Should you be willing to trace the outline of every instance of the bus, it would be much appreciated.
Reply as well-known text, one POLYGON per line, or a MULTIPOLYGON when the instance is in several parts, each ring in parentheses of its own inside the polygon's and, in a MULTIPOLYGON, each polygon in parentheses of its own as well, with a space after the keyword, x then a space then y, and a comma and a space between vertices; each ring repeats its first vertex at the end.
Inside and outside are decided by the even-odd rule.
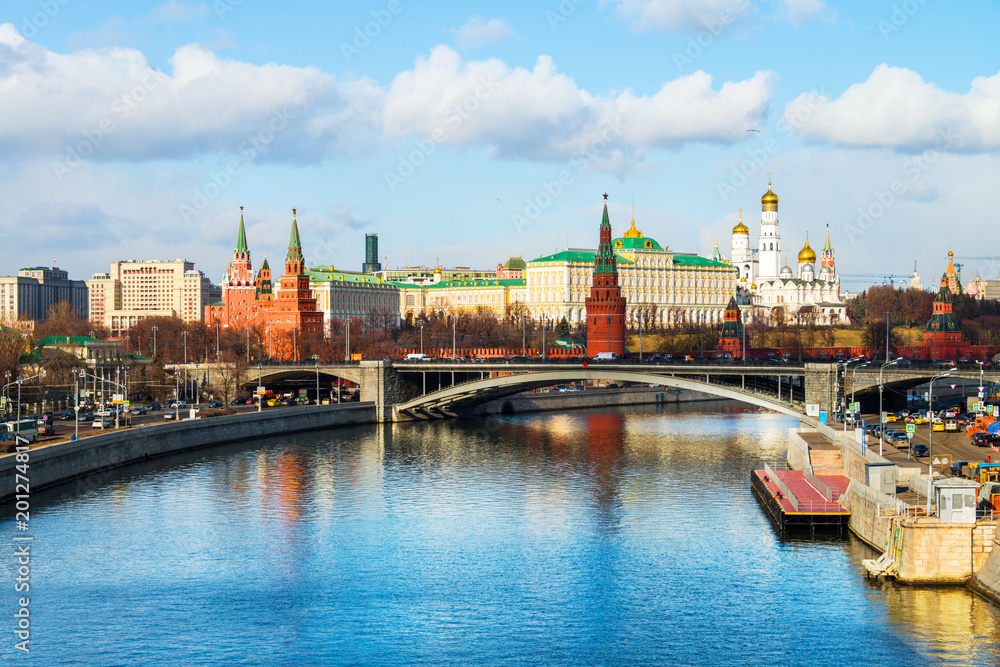
POLYGON ((4 440, 13 441, 18 436, 30 443, 37 441, 39 431, 36 419, 28 419, 14 420, 3 423, 3 429, 0 433, 4 440))

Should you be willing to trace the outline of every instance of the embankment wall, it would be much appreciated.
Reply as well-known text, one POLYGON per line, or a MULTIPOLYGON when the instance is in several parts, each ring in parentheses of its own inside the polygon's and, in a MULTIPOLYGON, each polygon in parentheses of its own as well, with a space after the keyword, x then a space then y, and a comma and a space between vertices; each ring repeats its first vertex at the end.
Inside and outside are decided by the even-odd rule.
MULTIPOLYGON (((171 453, 269 436, 375 422, 375 409, 373 403, 302 407, 168 423, 134 428, 31 449, 28 458, 28 477, 32 489, 43 488, 96 472, 171 453)), ((14 453, 0 457, 0 502, 12 499, 15 495, 17 462, 14 453)))

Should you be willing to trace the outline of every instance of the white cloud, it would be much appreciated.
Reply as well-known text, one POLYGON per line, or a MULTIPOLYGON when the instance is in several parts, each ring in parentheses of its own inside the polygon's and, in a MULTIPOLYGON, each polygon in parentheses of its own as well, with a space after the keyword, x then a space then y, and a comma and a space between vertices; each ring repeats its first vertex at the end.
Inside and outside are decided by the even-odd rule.
POLYGON ((799 26, 816 17, 827 8, 822 0, 786 0, 786 5, 785 9, 787 18, 794 25, 799 26))
POLYGON ((516 33, 501 19, 492 19, 488 21, 477 15, 472 17, 456 31, 456 45, 459 50, 466 50, 500 42, 517 37, 516 33))
POLYGON ((399 138, 413 135, 452 145, 489 145, 499 156, 546 160, 563 159, 590 153, 605 164, 602 168, 617 171, 638 159, 637 149, 653 147, 677 147, 690 142, 735 142, 744 136, 746 128, 759 125, 766 113, 771 91, 771 74, 761 71, 749 80, 724 83, 719 90, 713 89, 711 76, 700 71, 668 82, 653 96, 638 96, 630 91, 602 96, 580 89, 570 77, 559 72, 549 56, 539 57, 533 69, 511 68, 500 60, 464 61, 454 50, 440 45, 425 59, 419 59, 413 70, 398 74, 387 95, 383 110, 384 131, 388 137, 399 138))
POLYGON ((756 5, 746 0, 603 0, 601 5, 612 4, 617 6, 617 13, 621 17, 633 20, 635 28, 665 31, 676 30, 719 30, 724 26, 729 25, 756 10, 756 5))
POLYGON ((922 151, 928 149, 957 152, 987 152, 1000 150, 1000 75, 974 78, 969 92, 963 94, 947 91, 925 81, 912 70, 884 65, 877 66, 866 82, 852 85, 836 100, 808 92, 788 104, 782 123, 794 129, 802 140, 860 147, 890 147, 906 151, 922 151))
POLYGON ((383 92, 370 80, 339 82, 319 69, 223 60, 198 45, 183 46, 174 53, 169 74, 154 69, 139 50, 123 48, 84 49, 67 54, 55 53, 23 38, 11 24, 0 24, 0 94, 5 102, 0 108, 0 151, 6 154, 65 156, 74 152, 84 159, 146 159, 182 157, 216 151, 235 151, 251 138, 276 133, 265 155, 283 159, 307 161, 358 149, 377 130, 379 101, 383 92), (290 118, 279 131, 274 124, 275 113, 290 118))

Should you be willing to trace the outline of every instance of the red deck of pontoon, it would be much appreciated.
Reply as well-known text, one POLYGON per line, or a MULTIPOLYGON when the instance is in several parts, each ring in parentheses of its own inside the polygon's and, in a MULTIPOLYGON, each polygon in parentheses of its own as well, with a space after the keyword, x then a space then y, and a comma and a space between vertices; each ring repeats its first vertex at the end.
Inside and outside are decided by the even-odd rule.
POLYGON ((782 528, 801 526, 819 526, 823 525, 842 526, 847 523, 850 513, 837 502, 841 495, 847 491, 851 479, 841 475, 829 475, 815 476, 794 470, 774 470, 766 465, 764 470, 754 470, 751 475, 752 488, 759 499, 774 521, 782 528))

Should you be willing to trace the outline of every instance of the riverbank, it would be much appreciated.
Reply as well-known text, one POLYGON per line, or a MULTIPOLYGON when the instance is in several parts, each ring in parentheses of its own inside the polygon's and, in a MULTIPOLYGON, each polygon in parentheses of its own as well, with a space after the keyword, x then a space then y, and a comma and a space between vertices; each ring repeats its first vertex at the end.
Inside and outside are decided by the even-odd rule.
MULTIPOLYGON (((374 403, 302 407, 168 423, 147 426, 97 435, 83 439, 30 447, 27 478, 33 491, 132 463, 179 452, 263 437, 375 422, 374 403)), ((13 453, 0 457, 0 502, 11 500, 15 494, 18 461, 13 453)))
POLYGON ((817 430, 791 429, 789 435, 788 463, 790 467, 821 475, 825 472, 816 469, 837 467, 852 480, 848 489, 840 498, 841 505, 851 512, 849 528, 855 536, 882 555, 875 563, 879 572, 902 583, 915 584, 953 584, 964 585, 988 600, 1000 605, 1000 544, 997 540, 997 520, 981 519, 974 523, 945 523, 935 515, 925 517, 921 493, 927 488, 927 478, 918 468, 895 466, 876 452, 856 441, 853 433, 835 430, 824 426, 817 430), (893 475, 887 482, 893 494, 871 486, 869 482, 883 484, 888 470, 893 475))

